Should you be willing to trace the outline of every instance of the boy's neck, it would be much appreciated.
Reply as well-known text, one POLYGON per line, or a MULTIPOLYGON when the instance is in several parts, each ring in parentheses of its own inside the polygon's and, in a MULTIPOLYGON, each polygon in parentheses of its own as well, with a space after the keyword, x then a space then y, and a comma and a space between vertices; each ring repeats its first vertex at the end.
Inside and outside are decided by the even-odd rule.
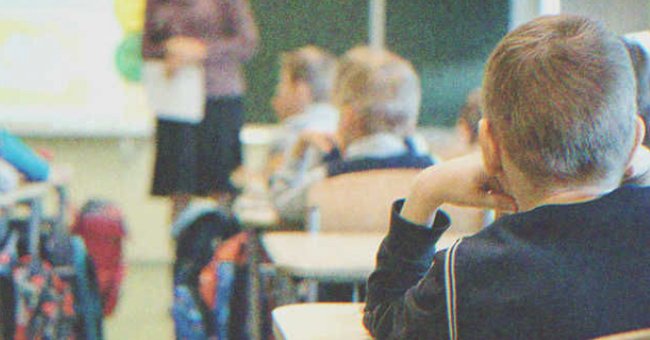
POLYGON ((558 190, 545 195, 547 196, 536 203, 535 207, 539 206, 555 204, 555 205, 572 204, 580 203, 590 201, 598 198, 616 189, 617 186, 594 186, 574 188, 564 188, 564 190, 558 190))
POLYGON ((515 174, 511 174, 506 181, 507 190, 516 200, 519 211, 528 211, 540 206, 555 204, 561 205, 578 203, 590 201, 598 198, 614 190, 619 186, 620 180, 612 179, 600 180, 589 183, 574 184, 560 183, 553 184, 549 181, 543 184, 546 186, 542 188, 538 185, 535 185, 525 178, 521 173, 515 174))

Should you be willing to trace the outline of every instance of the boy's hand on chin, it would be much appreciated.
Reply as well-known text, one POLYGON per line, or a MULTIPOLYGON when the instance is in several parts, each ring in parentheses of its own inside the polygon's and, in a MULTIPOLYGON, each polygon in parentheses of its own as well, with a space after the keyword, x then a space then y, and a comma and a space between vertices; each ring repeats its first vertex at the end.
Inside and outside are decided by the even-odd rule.
POLYGON ((303 157, 306 150, 310 147, 315 147, 319 151, 325 154, 329 153, 337 146, 337 142, 335 136, 327 133, 312 131, 305 131, 300 134, 299 138, 294 147, 292 151, 293 156, 297 158, 303 157))
POLYGON ((455 159, 427 168, 417 176, 401 212, 402 217, 414 223, 422 225, 431 225, 438 207, 444 203, 464 206, 468 206, 509 211, 516 211, 516 203, 512 197, 503 192, 496 179, 488 176, 484 168, 481 153, 475 153, 470 155, 455 159))

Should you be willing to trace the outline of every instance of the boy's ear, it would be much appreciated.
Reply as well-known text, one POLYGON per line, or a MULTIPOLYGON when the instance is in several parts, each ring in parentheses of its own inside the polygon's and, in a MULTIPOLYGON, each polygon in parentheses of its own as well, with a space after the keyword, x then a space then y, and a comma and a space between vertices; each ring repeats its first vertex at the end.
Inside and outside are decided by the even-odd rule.
POLYGON ((500 146, 494 137, 490 123, 487 118, 483 118, 479 123, 479 143, 481 147, 485 169, 489 176, 497 176, 502 170, 502 163, 500 146))
POLYGON ((637 115, 636 120, 635 139, 634 146, 631 151, 628 157, 628 161, 626 166, 625 175, 627 177, 632 177, 636 175, 639 171, 638 167, 641 167, 641 157, 638 156, 638 152, 645 138, 646 131, 646 127, 644 122, 641 116, 637 115))
POLYGON ((295 89, 297 93, 298 97, 303 104, 306 105, 312 102, 313 102, 313 98, 310 86, 304 81, 300 81, 300 80, 295 82, 295 89))
POLYGON ((646 133, 647 129, 645 122, 641 116, 637 114, 636 121, 636 134, 635 143, 637 146, 642 144, 646 137, 646 133))

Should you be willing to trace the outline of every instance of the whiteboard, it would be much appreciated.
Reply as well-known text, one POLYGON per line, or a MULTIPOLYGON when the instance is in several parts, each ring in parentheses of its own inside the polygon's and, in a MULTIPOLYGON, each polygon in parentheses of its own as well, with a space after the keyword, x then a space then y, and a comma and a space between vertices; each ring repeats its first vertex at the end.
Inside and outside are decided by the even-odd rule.
POLYGON ((0 5, 0 125, 17 134, 40 136, 148 136, 151 132, 152 116, 147 106, 142 85, 136 82, 129 82, 120 75, 115 64, 115 51, 126 34, 115 16, 114 0, 1 0, 0 5))

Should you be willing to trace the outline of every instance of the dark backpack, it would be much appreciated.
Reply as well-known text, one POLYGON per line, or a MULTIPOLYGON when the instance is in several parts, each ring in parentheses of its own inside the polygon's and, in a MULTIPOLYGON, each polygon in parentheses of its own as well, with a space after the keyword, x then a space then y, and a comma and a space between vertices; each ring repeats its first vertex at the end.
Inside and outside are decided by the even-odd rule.
POLYGON ((211 335, 215 332, 209 307, 199 298, 199 276, 201 271, 210 261, 216 248, 227 239, 239 232, 240 228, 238 221, 227 212, 212 203, 193 203, 179 215, 172 227, 172 237, 176 240, 175 259, 173 270, 174 291, 173 314, 178 338, 195 339, 187 334, 202 334, 211 335), (197 330, 197 325, 203 326, 202 330, 197 330), (197 310, 201 316, 197 322, 197 310))
POLYGON ((83 239, 95 269, 103 308, 103 314, 107 316, 113 313, 118 301, 120 289, 125 270, 125 265, 123 261, 123 242, 126 235, 126 229, 122 212, 115 204, 104 200, 90 199, 82 208, 72 229, 73 233, 78 235, 83 239))
POLYGON ((15 340, 40 339, 47 340, 74 339, 76 318, 74 308, 74 297, 71 285, 56 274, 50 264, 45 261, 33 260, 28 256, 21 258, 19 264, 13 271, 13 280, 15 287, 16 306, 15 315, 15 340))

